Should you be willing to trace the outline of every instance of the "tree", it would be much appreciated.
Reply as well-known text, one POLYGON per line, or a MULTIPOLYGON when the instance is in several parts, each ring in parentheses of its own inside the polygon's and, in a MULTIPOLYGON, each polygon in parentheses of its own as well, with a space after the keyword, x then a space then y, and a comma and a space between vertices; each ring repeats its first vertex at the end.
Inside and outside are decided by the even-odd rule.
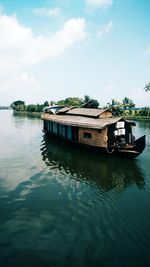
POLYGON ((88 100, 90 101, 86 103, 81 107, 87 108, 91 108, 98 109, 99 105, 99 102, 95 99, 90 99, 92 100, 88 100))
POLYGON ((109 108, 121 107, 119 106, 121 106, 120 102, 116 101, 118 100, 113 99, 112 99, 110 104, 109 102, 109 108))
POLYGON ((72 106, 76 107, 80 107, 82 105, 83 101, 84 100, 78 97, 69 97, 64 100, 61 100, 57 102, 57 105, 72 106))
POLYGON ((90 96, 86 95, 84 97, 84 102, 85 104, 89 102, 91 100, 90 96))
MULTIPOLYGON (((145 92, 150 92, 150 82, 146 84, 144 88, 145 92)), ((148 109, 148 117, 150 113, 150 106, 148 109)))
POLYGON ((65 100, 59 100, 56 104, 60 106, 64 106, 65 104, 65 100))
POLYGON ((135 107, 135 105, 131 99, 127 97, 124 97, 123 101, 122 99, 124 109, 126 110, 127 108, 131 108, 135 107))
POLYGON ((83 102, 82 107, 87 108, 93 108, 98 109, 99 105, 99 103, 96 99, 92 99, 90 96, 86 95, 85 94, 83 102))
POLYGON ((24 106, 25 104, 25 102, 21 100, 16 100, 18 101, 14 101, 13 104, 12 102, 10 106, 13 110, 17 110, 15 109, 19 106, 24 106))
POLYGON ((149 113, 149 108, 148 107, 144 107, 145 108, 141 108, 139 111, 139 115, 142 116, 147 116, 149 113))
POLYGON ((115 116, 119 116, 122 115, 123 111, 122 108, 122 104, 116 100, 114 98, 113 100, 112 98, 111 103, 107 103, 109 109, 112 111, 115 116))
POLYGON ((55 101, 53 100, 50 101, 50 106, 51 106, 55 105, 55 101))
POLYGON ((49 106, 49 102, 47 101, 44 102, 44 107, 45 107, 49 106))
POLYGON ((146 84, 144 88, 145 92, 146 92, 150 91, 150 82, 146 84))

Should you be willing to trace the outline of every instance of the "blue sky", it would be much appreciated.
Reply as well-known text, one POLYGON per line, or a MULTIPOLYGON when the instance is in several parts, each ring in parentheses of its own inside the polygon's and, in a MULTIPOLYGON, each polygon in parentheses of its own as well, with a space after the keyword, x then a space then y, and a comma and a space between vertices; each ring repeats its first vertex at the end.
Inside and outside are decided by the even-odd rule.
POLYGON ((63 99, 70 96, 77 96, 82 97, 86 94, 99 100, 101 106, 105 105, 114 98, 120 102, 124 97, 129 97, 139 106, 150 105, 150 94, 144 92, 143 88, 147 82, 150 82, 150 1, 146 0, 46 0, 38 0, 34 1, 28 0, 0 0, 0 95, 0 105, 9 104, 17 99, 23 100, 27 103, 35 103, 39 102, 63 99))

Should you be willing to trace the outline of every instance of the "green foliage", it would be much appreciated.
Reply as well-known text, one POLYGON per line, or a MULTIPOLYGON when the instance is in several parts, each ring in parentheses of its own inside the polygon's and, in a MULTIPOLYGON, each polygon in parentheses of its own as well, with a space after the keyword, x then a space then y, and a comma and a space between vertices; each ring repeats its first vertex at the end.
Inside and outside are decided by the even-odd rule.
POLYGON ((96 99, 92 99, 90 96, 86 95, 85 94, 83 103, 82 107, 87 108, 93 108, 98 109, 99 107, 99 103, 96 99))
POLYGON ((63 106, 65 105, 65 100, 58 100, 60 101, 56 102, 56 105, 63 106))
POLYGON ((25 104, 25 102, 20 100, 16 100, 18 101, 14 101, 10 106, 13 110, 17 110, 15 109, 19 106, 24 106, 25 104))
POLYGON ((90 98, 90 96, 86 95, 85 94, 84 99, 77 97, 69 97, 64 100, 61 100, 57 102, 57 105, 62 105, 67 106, 78 107, 93 108, 98 108, 99 106, 99 104, 97 100, 95 99, 90 98))
POLYGON ((127 97, 123 97, 125 98, 121 101, 123 102, 121 102, 116 101, 118 100, 112 99, 111 103, 108 103, 108 108, 112 111, 114 115, 119 116, 126 115, 124 114, 128 108, 129 109, 136 107, 135 106, 135 105, 131 99, 127 97))
POLYGON ((48 101, 45 101, 44 104, 35 104, 25 105, 25 102, 18 100, 20 101, 16 101, 11 104, 11 106, 14 111, 21 112, 42 112, 42 111, 44 107, 49 105, 48 101))
POLYGON ((135 107, 135 105, 131 99, 127 97, 123 97, 125 98, 122 100, 122 102, 124 109, 131 108, 135 107))
MULTIPOLYGON (((135 105, 131 99, 125 96, 121 103, 116 100, 117 99, 112 99, 110 103, 107 103, 106 109, 107 108, 109 108, 113 113, 116 116, 139 117, 145 117, 150 115, 150 109, 147 107, 139 109, 134 109, 135 105)), ((69 97, 64 100, 61 100, 55 103, 54 101, 50 101, 51 106, 55 104, 58 105, 70 106, 74 107, 95 108, 99 108, 99 104, 97 100, 96 99, 92 99, 89 95, 85 95, 83 99, 78 97, 69 97)), ((19 100, 12 102, 11 106, 15 111, 22 112, 37 112, 41 113, 42 112, 44 107, 49 106, 49 102, 47 101, 46 101, 42 104, 35 104, 25 105, 25 102, 20 100, 19 100)))
POLYGON ((144 88, 144 89, 146 92, 150 91, 150 82, 146 84, 144 88))
POLYGON ((82 105, 83 101, 84 100, 78 97, 70 97, 68 98, 64 99, 66 100, 61 100, 57 102, 57 105, 71 106, 80 107, 82 105))
POLYGON ((55 102, 54 101, 50 101, 50 106, 56 105, 55 104, 55 102))
POLYGON ((90 100, 88 101, 90 102, 85 103, 83 107, 86 108, 91 108, 98 109, 99 105, 99 103, 96 99, 92 99, 90 100))
POLYGON ((8 106, 0 106, 0 110, 7 110, 11 108, 8 106))
POLYGON ((18 111, 26 111, 26 105, 24 104, 20 105, 17 105, 17 106, 13 108, 13 110, 18 111))
POLYGON ((142 108, 144 109, 139 110, 138 115, 143 116, 148 116, 149 114, 149 108, 147 107, 142 108))
POLYGON ((119 106, 115 106, 109 109, 112 111, 112 112, 114 116, 122 116, 123 115, 123 111, 119 106))
POLYGON ((49 106, 49 102, 47 101, 44 102, 44 107, 45 107, 49 106))
POLYGON ((85 95, 84 98, 84 103, 88 103, 91 99, 89 95, 85 95))
POLYGON ((112 112, 114 116, 121 116, 123 114, 122 105, 121 103, 114 99, 113 100, 112 98, 111 103, 108 103, 108 107, 112 112))
POLYGON ((116 100, 114 98, 113 100, 112 98, 111 103, 108 103, 108 107, 111 108, 109 109, 117 107, 118 109, 118 107, 122 107, 122 104, 116 100))

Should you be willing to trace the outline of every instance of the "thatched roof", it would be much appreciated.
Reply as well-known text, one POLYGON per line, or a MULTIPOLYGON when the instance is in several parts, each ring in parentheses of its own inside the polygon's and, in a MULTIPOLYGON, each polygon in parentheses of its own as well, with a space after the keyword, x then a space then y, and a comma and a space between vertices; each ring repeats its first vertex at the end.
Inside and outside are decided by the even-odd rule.
MULTIPOLYGON (((97 129, 102 129, 121 120, 123 120, 124 119, 120 117, 108 118, 104 119, 83 117, 81 116, 61 115, 51 115, 47 113, 43 114, 42 114, 41 118, 44 120, 46 120, 54 122, 61 124, 73 126, 84 128, 97 129)), ((133 124, 130 122, 129 122, 129 123, 133 124)))
POLYGON ((71 115, 75 115, 79 116, 77 115, 81 116, 92 117, 94 118, 95 117, 99 117, 99 115, 100 115, 104 112, 108 110, 106 109, 100 109, 84 108, 74 108, 70 109, 70 110, 66 112, 66 114, 71 115))
POLYGON ((74 108, 72 107, 65 107, 67 106, 64 107, 59 110, 58 110, 57 114, 63 114, 67 112, 72 109, 74 108))
POLYGON ((57 106, 52 106, 46 107, 42 110, 45 112, 47 112, 55 114, 68 115, 82 116, 86 117, 97 118, 103 113, 106 111, 110 111, 112 113, 109 109, 101 109, 85 108, 68 107, 66 106, 59 106, 55 105, 57 106))

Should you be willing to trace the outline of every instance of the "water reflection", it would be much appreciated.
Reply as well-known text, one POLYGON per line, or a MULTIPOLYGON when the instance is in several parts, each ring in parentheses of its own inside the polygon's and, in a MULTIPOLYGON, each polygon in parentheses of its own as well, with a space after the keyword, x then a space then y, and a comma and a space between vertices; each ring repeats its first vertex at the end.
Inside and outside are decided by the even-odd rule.
POLYGON ((57 168, 60 172, 65 171, 66 173, 70 173, 72 178, 79 179, 89 183, 93 186, 93 184, 101 188, 105 191, 107 191, 114 188, 118 191, 123 191, 128 185, 136 184, 139 188, 143 188, 145 183, 142 171, 138 165, 138 162, 135 160, 122 159, 110 157, 98 154, 94 154, 89 151, 85 151, 84 149, 80 149, 76 147, 71 147, 67 145, 61 140, 57 140, 53 137, 44 136, 42 142, 41 152, 43 160, 50 169, 57 168))
POLYGON ((38 113, 34 112, 36 113, 32 112, 17 112, 13 111, 13 116, 15 117, 22 118, 20 117, 25 118, 32 118, 30 119, 35 118, 40 118, 41 117, 41 113, 38 113))

